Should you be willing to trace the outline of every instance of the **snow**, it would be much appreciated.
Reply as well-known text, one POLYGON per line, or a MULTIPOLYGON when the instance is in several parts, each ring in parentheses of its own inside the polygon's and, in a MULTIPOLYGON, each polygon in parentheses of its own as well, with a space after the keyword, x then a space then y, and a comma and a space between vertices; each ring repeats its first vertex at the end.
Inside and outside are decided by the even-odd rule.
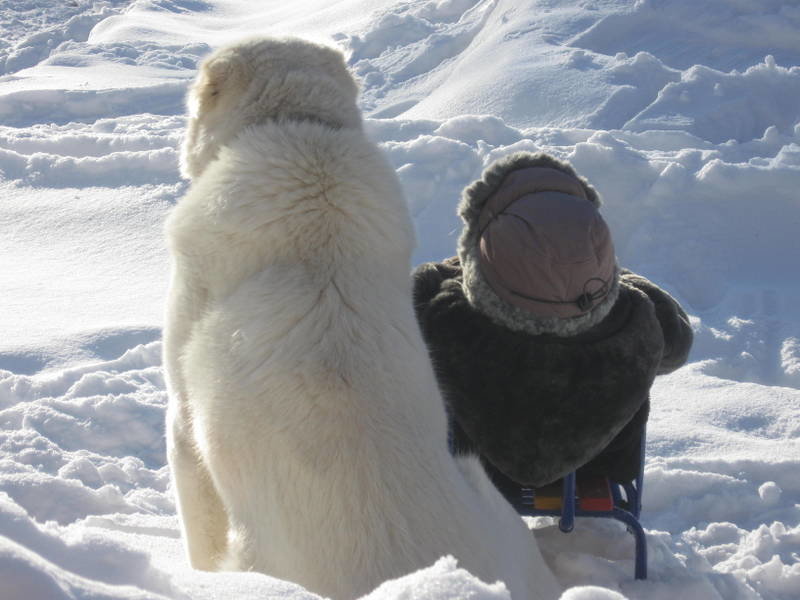
MULTIPOLYGON (((800 597, 800 304, 799 252, 800 190, 800 7, 792 1, 596 0, 298 0, 294 2, 227 0, 0 0, 0 315, 0 596, 3 600, 272 598, 305 600, 317 597, 294 584, 254 573, 201 573, 190 569, 183 555, 164 451, 165 394, 160 339, 168 266, 162 231, 163 218, 186 188, 178 174, 176 149, 183 129, 183 96, 200 58, 220 43, 254 33, 299 35, 341 46, 362 82, 366 126, 398 170, 418 232, 416 263, 451 256, 461 226, 455 212, 461 190, 493 160, 516 150, 546 151, 571 161, 600 191, 621 264, 653 279, 676 296, 689 311, 697 339, 688 366, 656 381, 648 435, 643 522, 648 534, 649 579, 633 580, 633 539, 620 525, 600 519, 578 522, 574 533, 563 535, 548 518, 528 519, 548 561, 567 589, 563 600, 648 599, 793 600, 800 597)), ((367 599, 508 598, 503 583, 480 581, 447 556, 427 568, 381 585, 367 599)))

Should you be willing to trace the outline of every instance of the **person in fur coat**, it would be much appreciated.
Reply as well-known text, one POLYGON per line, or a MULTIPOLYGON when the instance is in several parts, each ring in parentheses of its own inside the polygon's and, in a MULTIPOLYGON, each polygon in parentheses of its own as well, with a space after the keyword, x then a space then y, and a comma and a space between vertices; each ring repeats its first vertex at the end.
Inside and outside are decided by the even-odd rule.
POLYGON ((685 363, 692 341, 692 331, 685 312, 669 294, 645 278, 617 266, 611 234, 598 210, 600 199, 596 190, 567 163, 544 154, 518 153, 495 162, 465 190, 458 211, 465 224, 458 245, 458 255, 438 263, 421 264, 413 273, 415 309, 448 406, 452 447, 456 454, 478 454, 498 488, 509 497, 521 487, 538 487, 555 481, 572 471, 609 476, 613 481, 628 482, 639 472, 640 446, 649 410, 649 390, 656 376, 673 371, 685 363))

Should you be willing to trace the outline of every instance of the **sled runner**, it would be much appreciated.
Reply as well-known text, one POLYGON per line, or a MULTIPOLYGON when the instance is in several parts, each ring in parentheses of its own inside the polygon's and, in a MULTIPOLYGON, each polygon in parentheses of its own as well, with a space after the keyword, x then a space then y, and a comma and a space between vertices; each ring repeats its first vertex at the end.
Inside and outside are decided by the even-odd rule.
POLYGON ((537 489, 521 487, 516 498, 512 498, 505 492, 515 509, 523 516, 552 516, 559 517, 559 529, 566 534, 574 529, 575 517, 613 518, 624 523, 635 538, 635 579, 642 580, 647 578, 647 551, 644 531, 639 521, 643 480, 644 452, 644 436, 642 436, 641 457, 638 474, 635 480, 624 484, 610 481, 607 477, 585 477, 578 479, 574 470, 561 480, 537 489))

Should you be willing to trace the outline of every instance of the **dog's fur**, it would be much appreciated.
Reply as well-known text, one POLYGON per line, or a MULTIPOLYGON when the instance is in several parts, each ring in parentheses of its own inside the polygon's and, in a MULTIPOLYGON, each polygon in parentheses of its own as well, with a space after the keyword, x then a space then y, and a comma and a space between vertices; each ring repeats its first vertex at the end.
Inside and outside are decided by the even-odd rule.
POLYGON ((174 265, 165 332, 165 360, 169 381, 168 451, 190 563, 198 569, 254 570, 299 583, 312 591, 341 600, 354 600, 384 581, 430 565, 442 555, 453 554, 466 569, 487 581, 504 580, 515 598, 556 598, 560 590, 524 523, 495 490, 474 458, 454 460, 448 453, 444 407, 412 309, 409 261, 413 243, 412 227, 396 174, 362 130, 355 83, 338 51, 304 41, 260 39, 242 42, 215 52, 204 63, 189 96, 191 114, 181 165, 193 184, 168 219, 167 232, 174 265))

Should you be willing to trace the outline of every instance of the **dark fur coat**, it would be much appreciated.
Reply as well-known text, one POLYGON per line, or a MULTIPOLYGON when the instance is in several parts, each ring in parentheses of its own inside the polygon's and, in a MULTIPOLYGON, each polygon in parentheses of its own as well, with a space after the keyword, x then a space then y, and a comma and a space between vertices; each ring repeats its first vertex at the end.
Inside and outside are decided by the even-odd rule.
POLYGON ((525 486, 540 486, 556 480, 575 469, 606 475, 617 481, 631 481, 638 472, 640 443, 649 411, 649 390, 656 375, 670 372, 685 363, 693 337, 686 314, 672 297, 645 278, 623 270, 620 278, 619 295, 608 315, 598 324, 570 338, 514 331, 494 322, 471 306, 462 289, 462 271, 457 257, 444 262, 423 264, 414 271, 415 308, 449 412, 454 451, 478 453, 501 490, 511 480, 525 486))

